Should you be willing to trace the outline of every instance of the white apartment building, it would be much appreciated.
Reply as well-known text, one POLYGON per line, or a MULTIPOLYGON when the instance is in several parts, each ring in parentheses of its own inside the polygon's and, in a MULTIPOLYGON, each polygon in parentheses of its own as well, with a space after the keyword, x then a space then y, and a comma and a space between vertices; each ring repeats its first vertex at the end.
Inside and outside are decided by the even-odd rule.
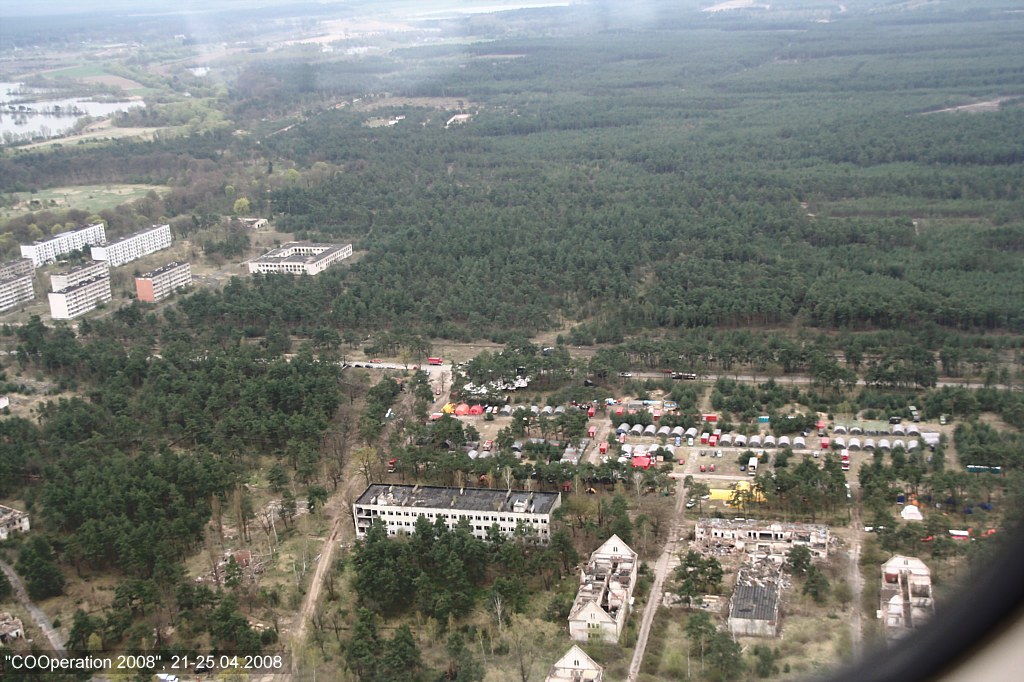
POLYGON ((109 264, 104 261, 97 261, 93 260, 70 269, 50 276, 51 290, 55 292, 59 292, 74 286, 82 282, 104 276, 109 278, 109 264))
POLYGON ((154 302, 164 299, 177 289, 191 285, 192 281, 190 266, 189 262, 171 262, 139 277, 135 278, 137 298, 141 301, 154 302))
POLYGON ((34 268, 31 260, 24 258, 19 258, 0 264, 0 280, 4 280, 24 275, 29 275, 33 274, 34 268))
POLYGON ((51 315, 51 319, 71 319, 94 309, 98 303, 111 300, 112 296, 109 276, 102 275, 92 279, 81 282, 60 292, 52 292, 48 294, 51 315))
POLYGON ((5 311, 16 307, 21 303, 33 300, 35 296, 33 281, 35 277, 31 274, 16 275, 0 280, 0 311, 5 311))
POLYGON ((56 261, 58 256, 68 253, 74 250, 81 250, 86 247, 105 243, 105 229, 103 223, 99 223, 60 233, 48 239, 36 241, 29 245, 20 245, 21 256, 31 260, 34 268, 45 264, 56 261))
POLYGON ((597 639, 616 644, 625 626, 632 604, 639 563, 637 553, 614 534, 593 553, 580 578, 580 586, 568 619, 570 635, 573 640, 582 642, 597 639))
POLYGON ((168 223, 149 228, 102 246, 93 246, 92 251, 92 259, 107 261, 111 267, 117 267, 149 254, 169 247, 173 241, 168 223))
POLYGON ((352 244, 342 244, 299 242, 290 242, 248 262, 249 274, 262 273, 280 273, 316 275, 338 262, 351 256, 353 252, 352 244))
POLYGON ((454 528, 464 519, 468 520, 474 536, 486 540, 487 530, 496 523, 502 534, 508 537, 513 536, 520 522, 533 531, 540 542, 546 543, 550 540, 552 512, 560 506, 560 494, 556 493, 430 486, 376 484, 370 484, 353 505, 357 538, 364 538, 374 520, 383 522, 389 535, 413 534, 418 517, 424 516, 432 523, 441 517, 449 528, 454 528))

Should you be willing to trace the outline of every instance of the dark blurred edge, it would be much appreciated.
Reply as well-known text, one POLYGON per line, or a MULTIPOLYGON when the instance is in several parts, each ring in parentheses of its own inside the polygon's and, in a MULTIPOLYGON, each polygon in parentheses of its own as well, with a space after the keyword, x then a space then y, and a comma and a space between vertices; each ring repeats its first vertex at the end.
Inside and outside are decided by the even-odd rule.
MULTIPOLYGON (((834 675, 818 678, 832 682, 874 682, 930 680, 941 680, 945 674, 979 654, 1024 615, 1024 527, 1018 527, 1003 549, 993 557, 993 565, 981 572, 973 585, 957 595, 950 604, 938 604, 935 616, 930 624, 890 647, 865 650, 861 660, 834 675)), ((1024 680, 1024 669, 1019 669, 1013 678, 1000 678, 1024 680)), ((1020 640, 1020 647, 1024 648, 1024 640, 1020 640)))

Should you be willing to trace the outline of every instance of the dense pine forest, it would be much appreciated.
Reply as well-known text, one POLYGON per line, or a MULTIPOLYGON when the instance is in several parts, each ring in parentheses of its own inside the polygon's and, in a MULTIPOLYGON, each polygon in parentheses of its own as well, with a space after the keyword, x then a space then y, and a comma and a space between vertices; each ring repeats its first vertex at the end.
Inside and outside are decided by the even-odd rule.
MULTIPOLYGON (((804 405, 821 412, 901 413, 911 395, 930 417, 996 415, 1009 427, 1024 428, 1024 399, 995 385, 1013 384, 1024 363, 1024 16, 1012 2, 948 3, 850 2, 849 12, 809 2, 778 10, 705 13, 699 3, 640 2, 628 16, 597 3, 507 13, 502 23, 476 17, 424 21, 446 40, 364 52, 248 51, 227 61, 221 85, 167 77, 164 94, 115 121, 117 126, 174 126, 152 140, 2 149, 0 195, 90 183, 147 183, 168 189, 98 213, 52 208, 10 218, 0 228, 0 258, 15 258, 19 244, 71 223, 102 219, 113 237, 158 220, 169 222, 178 241, 207 234, 243 204, 299 239, 354 242, 357 257, 316 277, 242 276, 186 294, 157 309, 137 302, 71 325, 39 320, 0 326, 3 391, 31 395, 33 382, 61 395, 24 416, 0 419, 0 497, 25 503, 41 539, 0 549, 22 560, 35 599, 62 593, 63 574, 83 580, 114 574, 113 600, 66 623, 72 653, 106 647, 199 647, 252 651, 276 645, 277 614, 298 606, 302 590, 212 590, 194 581, 184 564, 211 547, 210 522, 233 516, 242 538, 259 522, 254 490, 282 494, 286 535, 299 509, 314 516, 354 462, 367 483, 390 460, 404 479, 447 485, 507 478, 556 489, 566 480, 612 482, 629 466, 569 467, 545 450, 530 465, 505 452, 486 463, 455 451, 474 436, 451 417, 424 427, 432 389, 342 368, 346 351, 423 362, 434 343, 488 340, 507 345, 468 364, 472 380, 530 372, 549 404, 603 400, 617 372, 667 369, 809 375, 803 388, 751 387, 724 378, 709 388, 712 406, 742 421, 804 405), (985 389, 935 388, 940 376, 982 378, 985 389), (171 623, 178 629, 173 641, 153 641, 150 634, 171 623), (528 340, 542 333, 559 338, 544 352, 528 340), (275 623, 259 635, 243 612, 275 623), (567 346, 592 350, 587 359, 570 359, 567 346)), ((355 601, 316 618, 358 621, 366 640, 379 643, 374 615, 420 611, 443 625, 498 594, 515 605, 573 573, 567 529, 549 551, 531 546, 518 567, 468 537, 419 524, 410 543, 394 547, 376 533, 353 561, 355 601), (467 590, 445 593, 430 569, 448 555, 462 556, 467 590), (379 568, 403 556, 416 590, 381 594, 379 568)), ((1019 436, 972 424, 956 431, 964 452, 1011 472, 1024 468, 1019 436)), ((943 470, 919 459, 886 469, 879 457, 864 478, 882 519, 899 475, 943 470)), ((809 460, 788 470, 766 504, 791 515, 812 514, 818 497, 789 498, 818 466, 809 460)), ((631 527, 620 492, 615 505, 565 526, 588 542, 631 527)), ((684 407, 679 425, 697 424, 701 392, 667 380, 626 384, 638 396, 658 389, 684 407)), ((199 244, 204 259, 241 260, 250 242, 238 236, 199 244)), ((846 504, 834 461, 818 483, 831 508, 846 504)), ((372 652, 347 664, 357 679, 383 665, 372 652)), ((496 445, 530 435, 524 411, 496 445)), ((957 496, 968 478, 949 474, 932 488, 957 496)), ((579 438, 584 428, 563 418, 551 432, 579 438)), ((552 594, 552 622, 565 619, 565 594, 552 594)), ((670 491, 665 472, 653 473, 642 485, 670 491)), ((150 64, 142 54, 127 66, 141 74, 150 64)), ((159 54, 176 58, 188 48, 176 44, 159 54)), ((654 517, 652 538, 669 530, 654 517)), ((450 659, 467 656, 460 638, 450 659)))

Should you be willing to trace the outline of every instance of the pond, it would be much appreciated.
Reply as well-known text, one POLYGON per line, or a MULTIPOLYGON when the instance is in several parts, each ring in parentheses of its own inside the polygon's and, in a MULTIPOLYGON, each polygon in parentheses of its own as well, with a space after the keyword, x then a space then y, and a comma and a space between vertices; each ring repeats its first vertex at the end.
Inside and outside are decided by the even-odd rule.
POLYGON ((47 139, 64 135, 73 129, 78 121, 85 117, 104 118, 118 112, 146 106, 142 99, 130 99, 118 101, 96 101, 89 97, 79 97, 61 98, 52 91, 24 86, 22 83, 0 82, 0 144, 6 145, 39 139, 47 139))

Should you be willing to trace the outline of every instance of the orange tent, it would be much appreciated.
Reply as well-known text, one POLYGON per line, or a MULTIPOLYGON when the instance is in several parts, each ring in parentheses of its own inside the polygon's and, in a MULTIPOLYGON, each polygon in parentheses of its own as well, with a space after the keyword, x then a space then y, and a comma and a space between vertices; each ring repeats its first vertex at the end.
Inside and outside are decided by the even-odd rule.
POLYGON ((470 407, 465 403, 461 403, 454 409, 454 414, 458 416, 464 416, 470 414, 470 407))

